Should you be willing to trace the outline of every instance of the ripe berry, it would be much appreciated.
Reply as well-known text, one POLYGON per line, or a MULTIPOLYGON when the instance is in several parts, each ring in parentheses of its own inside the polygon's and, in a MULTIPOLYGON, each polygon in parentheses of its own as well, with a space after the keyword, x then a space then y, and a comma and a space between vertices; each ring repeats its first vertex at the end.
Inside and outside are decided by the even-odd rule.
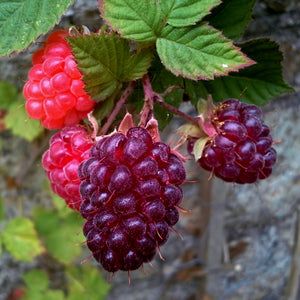
POLYGON ((84 231, 89 249, 93 252, 94 257, 108 272, 115 272, 119 270, 127 271, 138 269, 143 263, 152 260, 157 248, 168 240, 169 228, 175 225, 179 218, 177 206, 181 201, 183 196, 180 186, 185 179, 185 170, 181 161, 175 154, 171 153, 170 147, 161 142, 152 142, 152 138, 146 129, 139 127, 133 127, 128 130, 127 134, 117 133, 104 137, 91 147, 90 158, 81 163, 78 170, 78 175, 81 180, 80 191, 83 201, 79 211, 86 220, 84 231))
POLYGON ((272 168, 276 161, 276 150, 272 148, 273 140, 270 134, 270 129, 263 123, 261 110, 254 105, 248 105, 235 99, 228 99, 215 107, 211 117, 211 122, 215 129, 216 134, 209 139, 205 145, 199 162, 200 166, 207 170, 212 171, 214 175, 226 181, 240 183, 240 184, 249 183, 253 183, 260 179, 264 179, 270 176, 272 172, 272 168))
POLYGON ((78 168, 80 163, 84 160, 89 158, 89 150, 92 144, 92 140, 85 130, 81 127, 75 125, 64 128, 53 136, 50 141, 50 147, 44 154, 42 160, 43 166, 47 173, 53 191, 64 199, 65 199, 67 205, 71 208, 79 211, 81 203, 81 198, 79 190, 80 181, 78 177, 78 168))
POLYGON ((78 69, 70 48, 65 38, 68 34, 67 31, 60 30, 52 33, 45 42, 43 48, 37 51, 32 57, 33 66, 29 72, 28 80, 24 87, 23 92, 26 99, 26 109, 29 115, 34 119, 39 119, 44 126, 49 129, 60 129, 63 127, 78 124, 80 120, 86 118, 88 113, 92 110, 95 104, 84 90, 85 85, 81 79, 82 75, 78 69))

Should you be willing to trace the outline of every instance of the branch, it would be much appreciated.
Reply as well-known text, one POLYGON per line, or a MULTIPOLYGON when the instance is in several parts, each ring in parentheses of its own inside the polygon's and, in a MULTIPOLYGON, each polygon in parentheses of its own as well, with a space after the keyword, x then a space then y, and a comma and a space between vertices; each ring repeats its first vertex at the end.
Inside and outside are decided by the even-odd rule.
POLYGON ((102 128, 100 132, 100 135, 105 135, 111 125, 115 119, 123 105, 124 105, 128 97, 132 91, 134 87, 135 83, 135 81, 131 81, 123 93, 119 101, 117 102, 115 107, 111 114, 102 128))

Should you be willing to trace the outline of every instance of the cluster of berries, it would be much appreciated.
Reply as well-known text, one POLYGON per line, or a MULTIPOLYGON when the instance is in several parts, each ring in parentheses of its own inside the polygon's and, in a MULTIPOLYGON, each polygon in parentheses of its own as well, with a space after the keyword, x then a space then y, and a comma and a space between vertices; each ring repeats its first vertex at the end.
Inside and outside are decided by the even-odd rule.
POLYGON ((272 172, 272 168, 276 161, 276 150, 272 147, 273 141, 271 136, 269 127, 265 125, 262 119, 262 111, 256 106, 243 103, 236 99, 229 99, 216 106, 210 118, 216 132, 207 142, 203 150, 199 163, 204 169, 211 171, 218 177, 225 181, 238 183, 242 184, 247 183, 253 183, 260 179, 264 179, 270 176, 272 172))
MULTIPOLYGON (((178 208, 183 196, 180 186, 185 180, 185 170, 181 160, 166 144, 153 138, 147 129, 140 127, 133 127, 98 138, 94 141, 86 130, 77 124, 94 108, 94 103, 85 92, 82 77, 66 40, 67 31, 56 31, 49 36, 43 47, 33 55, 33 66, 29 73, 29 80, 24 87, 27 112, 33 119, 39 119, 47 129, 62 129, 50 139, 50 148, 43 154, 42 163, 47 173, 53 191, 64 199, 69 207, 80 212, 86 220, 83 230, 88 246, 96 260, 109 272, 137 270, 143 263, 151 261, 159 248, 168 239, 169 231, 179 220, 178 208)), ((241 183, 251 183, 269 176, 276 159, 276 151, 271 147, 273 142, 269 128, 263 123, 260 109, 253 105, 247 105, 235 99, 229 99, 216 106, 210 120, 215 132, 213 136, 208 139, 199 162, 204 169, 213 171, 215 175, 226 181, 241 183)))
POLYGON ((23 92, 26 99, 26 110, 31 118, 40 120, 44 127, 51 129, 60 129, 66 126, 77 124, 81 120, 87 117, 87 115, 93 108, 95 103, 84 90, 85 83, 81 80, 82 75, 77 68, 77 65, 71 52, 71 49, 65 38, 68 34, 67 31, 60 30, 52 33, 45 42, 42 49, 35 52, 32 59, 33 65, 29 73, 27 82, 24 87, 23 92))

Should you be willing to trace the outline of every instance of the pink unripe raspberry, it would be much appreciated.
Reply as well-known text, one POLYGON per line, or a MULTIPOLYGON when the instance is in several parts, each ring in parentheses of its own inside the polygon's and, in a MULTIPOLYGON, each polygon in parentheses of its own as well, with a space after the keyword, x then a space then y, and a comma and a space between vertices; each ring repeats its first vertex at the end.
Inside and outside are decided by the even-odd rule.
POLYGON ((75 210, 79 210, 82 201, 79 190, 80 181, 78 177, 78 168, 80 163, 84 160, 89 158, 89 151, 93 143, 91 138, 83 128, 77 125, 73 125, 64 128, 53 136, 50 141, 50 147, 44 154, 42 160, 43 166, 47 173, 53 191, 64 199, 69 207, 75 210))

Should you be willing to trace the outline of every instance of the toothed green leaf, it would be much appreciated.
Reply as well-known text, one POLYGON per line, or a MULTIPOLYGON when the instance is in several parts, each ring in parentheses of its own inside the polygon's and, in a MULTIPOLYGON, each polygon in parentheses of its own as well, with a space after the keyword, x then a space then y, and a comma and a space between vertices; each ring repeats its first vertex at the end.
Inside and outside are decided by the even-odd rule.
POLYGON ((35 257, 43 252, 43 248, 38 237, 33 224, 31 220, 21 217, 10 220, 5 227, 2 232, 2 240, 5 247, 10 254, 16 259, 22 261, 31 261, 35 257))
POLYGON ((160 8, 155 0, 102 0, 100 8, 102 12, 102 16, 113 29, 119 32, 122 36, 139 42, 154 41, 161 31, 164 26, 163 15, 160 8))
POLYGON ((212 26, 223 32, 224 35, 229 38, 235 40, 239 38, 244 30, 246 26, 251 19, 252 8, 257 0, 222 0, 221 4, 213 9, 210 15, 206 16, 204 20, 209 22, 212 26))
POLYGON ((61 16, 66 10, 73 0, 53 0, 49 1, 41 0, 0 0, 0 34, 1 38, 0 49, 0 55, 6 55, 16 50, 19 51, 27 47, 32 42, 37 39, 38 36, 49 31, 59 20, 61 16))
POLYGON ((178 75, 195 80, 202 79, 212 79, 217 76, 226 75, 231 71, 236 71, 247 66, 254 64, 254 62, 245 56, 238 48, 233 45, 231 41, 223 37, 220 32, 205 23, 202 23, 196 26, 177 28, 168 25, 163 31, 161 37, 157 39, 157 51, 160 58, 166 68, 170 70, 173 74, 178 75))
POLYGON ((103 101, 114 93, 122 88, 122 84, 142 77, 147 71, 150 65, 152 55, 149 49, 139 52, 131 51, 130 46, 128 41, 113 33, 109 34, 102 32, 99 34, 93 34, 88 36, 68 37, 68 39, 79 68, 83 74, 83 80, 86 85, 86 90, 92 97, 95 101, 103 101))
POLYGON ((242 101, 260 106, 266 104, 269 100, 278 96, 283 93, 292 92, 293 88, 286 84, 282 76, 282 68, 281 63, 283 59, 282 53, 279 50, 279 45, 267 39, 258 39, 240 45, 243 52, 257 62, 257 64, 243 70, 240 70, 239 73, 230 73, 229 76, 217 78, 213 81, 200 81, 194 84, 195 89, 192 91, 200 97, 206 98, 208 94, 212 95, 214 102, 222 101, 228 98, 241 98, 242 101), (198 90, 197 88, 198 83, 200 88, 198 90), (206 88, 203 89, 203 84, 206 88))
POLYGON ((179 27, 193 25, 207 15, 213 7, 221 3, 221 0, 160 0, 159 3, 161 9, 165 16, 166 22, 171 25, 179 27))

